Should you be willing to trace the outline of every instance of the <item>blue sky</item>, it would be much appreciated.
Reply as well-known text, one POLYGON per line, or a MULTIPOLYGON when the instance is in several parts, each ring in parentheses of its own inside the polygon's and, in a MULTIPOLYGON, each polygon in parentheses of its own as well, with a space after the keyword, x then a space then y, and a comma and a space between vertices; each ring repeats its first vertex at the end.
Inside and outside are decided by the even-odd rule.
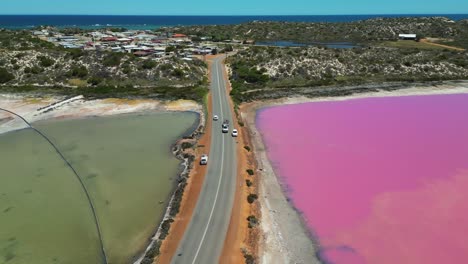
POLYGON ((117 15, 323 15, 346 14, 468 14, 468 0, 396 0, 388 1, 366 0, 283 0, 229 0, 225 1, 215 0, 137 0, 75 0, 71 1, 63 0, 0 0, 0 14, 88 14, 117 15))

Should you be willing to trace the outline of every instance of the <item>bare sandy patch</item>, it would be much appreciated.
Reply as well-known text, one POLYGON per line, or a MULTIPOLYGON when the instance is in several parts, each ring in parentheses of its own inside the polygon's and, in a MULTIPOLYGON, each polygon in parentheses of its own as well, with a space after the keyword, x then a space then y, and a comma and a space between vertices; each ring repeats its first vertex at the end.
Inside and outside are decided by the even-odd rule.
MULTIPOLYGON (((202 113, 202 106, 193 101, 182 100, 171 102, 164 102, 156 100, 146 99, 120 99, 112 98, 106 99, 88 100, 81 96, 77 96, 70 98, 56 96, 54 97, 31 97, 23 95, 0 94, 0 108, 14 112, 25 118, 28 122, 32 123, 38 121, 52 119, 62 119, 81 118, 97 116, 107 116, 123 114, 152 112, 165 111, 190 111, 202 113)), ((0 120, 4 120, 0 124, 0 133, 3 133, 28 127, 20 118, 14 118, 10 120, 4 119, 13 117, 4 111, 0 111, 0 120)))

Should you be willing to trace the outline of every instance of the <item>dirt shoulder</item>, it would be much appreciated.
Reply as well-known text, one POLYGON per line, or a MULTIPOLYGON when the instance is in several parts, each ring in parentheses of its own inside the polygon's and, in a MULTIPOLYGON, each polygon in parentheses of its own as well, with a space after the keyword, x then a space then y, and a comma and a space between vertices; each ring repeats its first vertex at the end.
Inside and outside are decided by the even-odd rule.
MULTIPOLYGON (((160 251, 160 255, 156 258, 154 263, 170 263, 171 259, 175 255, 180 241, 181 241, 193 214, 200 193, 202 188, 207 167, 205 166, 201 166, 195 161, 194 167, 191 171, 188 178, 187 185, 185 188, 179 211, 172 224, 168 235, 161 244, 160 251)), ((209 154, 211 138, 211 118, 207 118, 205 132, 198 142, 194 153, 197 158, 202 154, 209 154)), ((208 97, 208 113, 211 113, 211 94, 208 97)))
POLYGON ((256 115, 258 110, 267 107, 310 102, 347 100, 356 98, 377 97, 446 94, 468 93, 468 82, 458 82, 426 87, 411 87, 393 91, 384 91, 361 93, 355 95, 336 97, 321 97, 317 98, 297 97, 258 102, 254 102, 241 105, 240 112, 243 119, 249 129, 249 136, 252 143, 253 151, 258 170, 257 171, 259 182, 259 198, 261 205, 261 237, 259 245, 260 263, 308 263, 320 263, 317 254, 319 248, 310 231, 306 229, 302 218, 289 202, 283 190, 281 181, 275 173, 267 156, 266 149, 261 136, 256 126, 256 115))
MULTIPOLYGON (((155 258, 155 263, 163 264, 170 263, 172 258, 176 253, 179 243, 182 239, 185 232, 191 220, 200 193, 202 188, 206 172, 206 166, 200 166, 196 162, 194 167, 191 171, 184 191, 182 200, 180 205, 180 209, 172 224, 168 235, 161 244, 159 257, 155 258)), ((205 132, 198 142, 195 151, 195 156, 200 156, 202 153, 209 154, 211 139, 211 118, 206 118, 205 132)), ((212 117, 212 112, 211 108, 212 104, 211 92, 208 96, 207 109, 207 116, 212 117)), ((211 71, 211 62, 207 60, 208 66, 208 75, 211 71)))
MULTIPOLYGON (((250 146, 250 139, 248 135, 248 128, 240 125, 242 121, 236 115, 233 102, 230 100, 232 115, 234 118, 234 126, 239 130, 239 136, 237 139, 237 173, 235 197, 229 226, 222 253, 220 257, 219 263, 245 263, 245 257, 248 256, 256 257, 258 252, 258 242, 259 232, 258 228, 249 228, 247 218, 253 216, 260 220, 259 202, 255 202, 250 205, 247 201, 248 194, 258 194, 258 188, 256 176, 249 176, 246 172, 247 169, 257 170, 255 160, 251 152, 247 151, 244 146, 250 146), (246 185, 247 179, 251 182, 250 186, 246 185)), ((231 87, 226 70, 223 74, 223 76, 229 93, 231 87)))

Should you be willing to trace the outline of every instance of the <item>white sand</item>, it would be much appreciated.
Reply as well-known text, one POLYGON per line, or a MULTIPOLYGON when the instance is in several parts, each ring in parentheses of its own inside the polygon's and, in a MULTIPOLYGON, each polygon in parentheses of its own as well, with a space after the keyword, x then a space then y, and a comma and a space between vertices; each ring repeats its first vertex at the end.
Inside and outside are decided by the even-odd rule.
MULTIPOLYGON (((96 116, 105 116, 134 113, 165 111, 193 111, 202 114, 203 110, 202 106, 193 101, 182 100, 166 103, 155 100, 106 99, 94 100, 85 100, 82 96, 78 96, 65 100, 65 97, 53 97, 35 98, 17 95, 7 94, 0 94, 0 107, 16 113, 22 116, 30 123, 49 119, 80 118, 96 116)), ((0 134, 19 129, 28 127, 21 119, 9 114, 4 111, 0 111, 0 134)))

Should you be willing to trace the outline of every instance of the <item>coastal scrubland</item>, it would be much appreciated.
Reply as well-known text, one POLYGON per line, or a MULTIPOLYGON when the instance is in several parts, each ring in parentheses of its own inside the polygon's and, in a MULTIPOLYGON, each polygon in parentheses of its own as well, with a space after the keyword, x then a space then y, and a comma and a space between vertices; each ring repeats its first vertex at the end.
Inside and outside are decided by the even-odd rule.
POLYGON ((132 54, 116 53, 101 51, 85 51, 77 49, 64 49, 33 37, 29 31, 15 31, 1 30, 0 35, 0 91, 5 92, 18 92, 31 91, 74 95, 79 94, 95 97, 141 96, 163 99, 190 99, 201 101, 207 91, 206 84, 206 66, 204 62, 199 60, 188 61, 173 57, 156 60, 148 60, 137 57, 132 54))
MULTIPOLYGON (((316 47, 290 48, 252 47, 239 52, 227 60, 231 69, 232 97, 238 103, 260 99, 271 99, 294 95, 317 96, 327 96, 344 95, 357 92, 362 88, 349 89, 350 86, 371 85, 379 84, 381 88, 386 88, 380 84, 387 83, 388 89, 394 89, 392 84, 399 85, 407 83, 468 79, 468 53, 464 51, 458 51, 443 49, 394 48, 375 46, 373 47, 346 49, 332 49, 316 47), (344 90, 339 87, 349 87, 344 90)), ((373 87, 362 90, 370 91, 373 87)))
MULTIPOLYGON (((234 25, 206 25, 198 26, 178 27, 177 31, 190 35, 211 37, 215 41, 219 41, 235 39, 240 40, 269 41, 285 40, 303 43, 326 42, 344 42, 369 43, 382 41, 397 40, 399 33, 412 33, 417 34, 419 38, 432 37, 442 38, 440 41, 464 47, 468 47, 468 20, 453 21, 444 17, 404 17, 400 18, 378 18, 359 21, 338 23, 323 22, 319 23, 301 22, 274 22, 256 21, 234 25)), ((171 31, 175 28, 162 28, 161 30, 171 31)))

